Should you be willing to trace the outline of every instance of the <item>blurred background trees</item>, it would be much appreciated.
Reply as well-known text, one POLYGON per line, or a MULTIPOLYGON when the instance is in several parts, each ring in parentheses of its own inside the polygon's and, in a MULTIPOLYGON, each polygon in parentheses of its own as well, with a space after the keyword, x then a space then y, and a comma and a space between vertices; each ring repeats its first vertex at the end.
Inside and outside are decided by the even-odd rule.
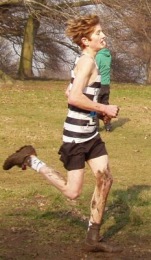
POLYGON ((66 20, 78 14, 92 13, 96 13, 101 16, 103 30, 107 37, 108 46, 111 50, 113 59, 112 70, 112 80, 124 82, 132 82, 147 83, 151 84, 151 0, 93 0, 89 1, 65 0, 0 0, 0 53, 1 57, 0 66, 0 70, 16 78, 23 79, 37 77, 50 78, 54 77, 61 78, 67 78, 71 66, 79 50, 64 34, 65 28, 66 20))

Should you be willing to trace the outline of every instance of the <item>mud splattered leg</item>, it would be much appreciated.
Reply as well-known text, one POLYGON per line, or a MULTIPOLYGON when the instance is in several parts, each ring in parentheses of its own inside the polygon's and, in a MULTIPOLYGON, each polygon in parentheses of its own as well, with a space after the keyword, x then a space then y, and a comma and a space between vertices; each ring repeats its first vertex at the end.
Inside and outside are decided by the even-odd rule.
POLYGON ((109 193, 113 180, 109 170, 108 168, 106 171, 102 172, 98 171, 96 175, 96 184, 94 192, 92 197, 91 204, 91 211, 90 222, 94 223, 101 224, 104 212, 107 199, 109 193))
POLYGON ((105 208, 107 199, 113 180, 110 171, 108 161, 108 157, 107 155, 105 156, 100 157, 102 158, 97 158, 90 161, 89 164, 95 175, 96 179, 96 183, 94 191, 91 202, 90 211, 90 218, 85 245, 86 251, 93 252, 101 252, 99 251, 108 252, 120 252, 121 250, 122 249, 116 246, 112 246, 107 243, 100 241, 100 236, 99 234, 105 208))

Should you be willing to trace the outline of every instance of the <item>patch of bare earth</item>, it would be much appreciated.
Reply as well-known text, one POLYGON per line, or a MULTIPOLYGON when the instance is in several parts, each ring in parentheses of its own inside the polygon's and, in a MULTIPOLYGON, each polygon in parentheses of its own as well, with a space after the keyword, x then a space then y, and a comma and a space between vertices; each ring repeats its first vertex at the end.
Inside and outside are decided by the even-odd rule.
MULTIPOLYGON (((53 235, 53 239, 51 236, 49 240, 40 240, 34 231, 27 228, 23 229, 15 229, 12 228, 9 230, 2 229, 0 236, 0 260, 22 260, 27 259, 45 260, 49 259, 56 260, 70 259, 75 260, 82 260, 86 259, 91 260, 100 259, 104 259, 121 260, 119 259, 128 260, 134 259, 151 260, 151 250, 149 247, 149 237, 144 239, 134 237, 130 239, 123 246, 122 244, 123 250, 121 253, 115 254, 99 252, 100 253, 86 253, 83 248, 84 241, 79 241, 74 243, 72 242, 62 243, 59 241, 57 241, 57 236, 53 235)), ((110 243, 112 244, 116 243, 111 240, 110 239, 110 243)))

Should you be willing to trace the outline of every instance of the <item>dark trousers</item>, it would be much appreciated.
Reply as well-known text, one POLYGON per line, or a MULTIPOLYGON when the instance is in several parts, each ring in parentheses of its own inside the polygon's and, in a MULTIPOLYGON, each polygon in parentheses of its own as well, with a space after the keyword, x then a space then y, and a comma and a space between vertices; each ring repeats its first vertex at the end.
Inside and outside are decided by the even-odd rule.
MULTIPOLYGON (((106 105, 109 105, 110 88, 110 86, 108 85, 101 85, 100 93, 99 94, 98 98, 98 102, 106 105)), ((97 114, 98 119, 99 119, 103 120, 103 116, 101 114, 97 114)))

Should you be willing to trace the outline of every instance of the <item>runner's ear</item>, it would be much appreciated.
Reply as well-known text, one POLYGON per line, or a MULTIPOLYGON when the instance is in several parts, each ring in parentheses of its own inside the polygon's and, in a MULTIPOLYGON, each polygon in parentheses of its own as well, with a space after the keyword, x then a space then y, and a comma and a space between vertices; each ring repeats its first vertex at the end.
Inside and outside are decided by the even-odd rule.
POLYGON ((90 46, 89 45, 89 41, 86 37, 82 37, 81 40, 82 44, 86 47, 90 46))

